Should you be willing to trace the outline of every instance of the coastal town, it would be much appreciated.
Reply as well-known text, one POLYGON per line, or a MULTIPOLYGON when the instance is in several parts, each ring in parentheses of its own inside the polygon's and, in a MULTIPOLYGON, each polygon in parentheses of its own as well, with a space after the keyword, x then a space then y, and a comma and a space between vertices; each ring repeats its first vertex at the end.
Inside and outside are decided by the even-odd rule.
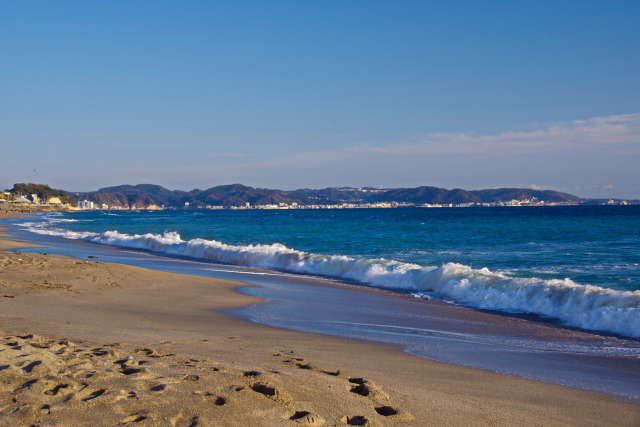
POLYGON ((22 195, 16 195, 5 191, 0 198, 0 210, 32 211, 63 210, 196 210, 220 210, 224 209, 239 210, 284 210, 309 209, 313 210, 334 209, 376 209, 407 208, 411 207, 418 208, 454 208, 477 207, 512 207, 535 206, 574 206, 582 204, 615 205, 622 205, 637 204, 636 201, 618 200, 610 199, 596 203, 586 200, 582 203, 568 202, 548 202, 534 198, 519 200, 514 199, 505 201, 487 203, 433 204, 428 203, 420 204, 405 202, 352 203, 316 204, 307 205, 295 203, 261 204, 253 205, 247 202, 243 205, 237 206, 207 205, 200 204, 192 206, 188 201, 181 207, 173 207, 155 204, 125 207, 119 206, 111 206, 84 199, 73 203, 63 203, 60 197, 51 197, 43 199, 36 194, 22 195))

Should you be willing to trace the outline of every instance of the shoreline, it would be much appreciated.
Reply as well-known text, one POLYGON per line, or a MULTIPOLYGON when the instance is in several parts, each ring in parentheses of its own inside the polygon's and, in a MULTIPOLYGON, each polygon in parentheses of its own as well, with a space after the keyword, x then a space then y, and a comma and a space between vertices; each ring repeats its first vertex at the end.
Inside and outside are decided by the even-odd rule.
MULTIPOLYGON (((28 352, 28 361, 42 353, 42 346, 62 346, 57 352, 47 351, 58 371, 68 372, 68 386, 55 395, 43 394, 46 390, 17 389, 36 378, 31 388, 37 388, 44 381, 35 368, 28 372, 14 358, 0 364, 12 366, 0 371, 2 381, 0 416, 18 422, 80 421, 83 406, 104 416, 107 424, 139 419, 140 425, 154 425, 175 419, 174 425, 196 418, 202 424, 242 425, 251 422, 263 425, 305 423, 311 425, 353 425, 366 419, 369 425, 460 425, 464 424, 633 425, 640 416, 640 406, 623 398, 437 362, 410 355, 395 347, 350 339, 292 331, 257 324, 219 313, 224 310, 243 307, 258 300, 235 291, 241 282, 175 274, 61 256, 32 253, 0 252, 4 261, 1 294, 10 289, 13 297, 0 298, 0 329, 8 339, 0 343, 0 359, 14 351, 28 352), (63 358, 77 350, 88 355, 89 369, 73 371, 63 358), (70 378, 94 372, 93 376, 81 380, 90 385, 77 391, 70 378), (7 260, 20 264, 15 277, 10 275, 7 260), (125 376, 123 370, 146 369, 125 376), (72 345, 55 344, 60 340, 71 340, 72 345), (99 396, 83 401, 99 390, 104 390, 99 396), (10 403, 10 397, 18 398, 18 403, 10 403), (225 404, 214 404, 221 397, 225 404), (49 413, 41 408, 49 404, 49 413), (165 402, 165 410, 157 402, 165 402)), ((4 251, 24 247, 24 243, 12 241, 5 235, 0 237, 0 249, 4 251)), ((49 357, 41 357, 43 368, 48 367, 49 357)), ((44 378, 57 376, 48 370, 44 378)))
MULTIPOLYGON (((133 251, 153 256, 217 265, 222 270, 245 266, 251 270, 320 277, 334 277, 337 281, 410 292, 418 298, 451 301, 455 304, 504 312, 524 312, 557 319, 563 324, 588 330, 602 330, 620 336, 640 338, 640 319, 634 294, 640 277, 624 248, 616 243, 618 227, 633 235, 633 225, 619 212, 603 224, 609 232, 600 233, 588 224, 604 213, 590 209, 582 213, 571 209, 559 216, 551 213, 514 213, 471 215, 428 214, 408 211, 399 216, 383 212, 373 215, 378 219, 367 226, 372 236, 361 235, 351 242, 349 235, 351 221, 364 221, 371 216, 361 213, 280 215, 275 213, 262 220, 252 213, 207 214, 203 213, 81 213, 41 215, 14 230, 23 238, 65 249, 67 254, 77 255, 77 251, 67 239, 89 243, 83 249, 110 246, 141 260, 133 251), (554 233, 536 238, 536 226, 555 227, 561 223, 579 230, 579 242, 570 242, 572 233, 554 233), (323 237, 321 226, 325 221, 336 222, 335 236, 328 240, 323 237), (470 229, 479 234, 472 245, 465 244, 466 221, 474 224, 470 229), (502 242, 494 227, 514 237, 502 242), (435 225, 440 221, 450 222, 455 232, 435 225), (395 220, 396 216, 417 229, 405 234, 409 229, 395 220), (593 253, 589 252, 589 241, 608 242, 593 247, 593 253), (306 231, 307 221, 312 219, 315 225, 306 231), (567 253, 561 252, 566 245, 575 249, 567 253), (524 229, 518 219, 528 218, 524 229), (236 228, 235 219, 247 222, 236 228), (209 222, 217 224, 217 228, 207 229, 209 222), (566 222, 565 214, 577 219, 566 222)), ((145 267, 144 262, 137 264, 121 257, 117 262, 145 267)), ((640 212, 634 211, 631 217, 637 219, 640 212)), ((630 248, 637 246, 632 239, 630 248)))

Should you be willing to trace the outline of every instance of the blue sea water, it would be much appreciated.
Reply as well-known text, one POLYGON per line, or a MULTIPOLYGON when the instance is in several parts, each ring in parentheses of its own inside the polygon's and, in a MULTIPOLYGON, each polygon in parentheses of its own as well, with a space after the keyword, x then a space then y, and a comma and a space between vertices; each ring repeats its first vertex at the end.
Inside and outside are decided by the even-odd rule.
POLYGON ((418 208, 330 210, 226 210, 204 211, 89 211, 46 214, 41 221, 28 221, 22 226, 33 232, 208 261, 296 273, 327 276, 371 286, 411 293, 420 298, 439 299, 463 305, 508 312, 530 313, 555 319, 569 326, 640 338, 640 206, 570 206, 565 207, 469 208, 422 209, 418 208))

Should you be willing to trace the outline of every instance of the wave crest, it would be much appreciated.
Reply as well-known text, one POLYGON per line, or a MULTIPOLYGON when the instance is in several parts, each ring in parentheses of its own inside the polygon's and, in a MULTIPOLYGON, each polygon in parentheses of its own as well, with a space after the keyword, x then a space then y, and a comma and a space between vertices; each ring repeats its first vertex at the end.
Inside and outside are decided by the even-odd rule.
POLYGON ((35 233, 61 236, 72 239, 80 239, 102 244, 131 248, 249 267, 263 267, 292 272, 328 276, 358 281, 370 286, 414 292, 415 296, 431 298, 434 294, 457 303, 487 309, 515 312, 533 313, 558 319, 567 325, 588 329, 606 331, 633 337, 640 338, 640 292, 620 291, 587 285, 580 285, 568 279, 560 279, 519 278, 455 263, 448 263, 439 267, 418 265, 383 259, 370 259, 338 255, 325 255, 308 253, 292 249, 278 243, 269 245, 229 245, 214 240, 196 239, 184 241, 176 231, 157 234, 129 235, 110 230, 104 233, 76 232, 57 229, 46 229, 34 223, 28 223, 26 228, 35 233))

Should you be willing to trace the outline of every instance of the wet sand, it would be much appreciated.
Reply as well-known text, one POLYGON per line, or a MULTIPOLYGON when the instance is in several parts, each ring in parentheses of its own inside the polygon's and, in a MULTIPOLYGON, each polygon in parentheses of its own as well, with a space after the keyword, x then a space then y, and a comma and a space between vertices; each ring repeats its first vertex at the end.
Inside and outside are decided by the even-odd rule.
POLYGON ((27 244, 2 237, 0 241, 0 311, 0 422, 9 425, 49 424, 56 425, 427 425, 638 425, 640 406, 622 398, 436 362, 409 355, 393 347, 346 339, 291 331, 250 323, 219 312, 251 304, 258 300, 234 291, 244 283, 154 271, 90 259, 84 260, 43 253, 14 252, 27 244))

